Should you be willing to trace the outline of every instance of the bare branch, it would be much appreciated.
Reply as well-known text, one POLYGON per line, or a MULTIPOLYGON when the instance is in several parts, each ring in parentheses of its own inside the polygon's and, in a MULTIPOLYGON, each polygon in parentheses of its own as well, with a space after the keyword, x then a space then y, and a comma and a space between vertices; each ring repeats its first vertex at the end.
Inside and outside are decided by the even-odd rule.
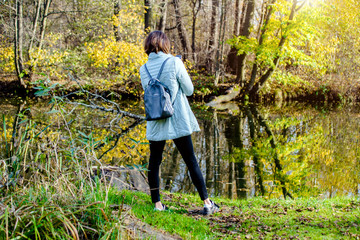
POLYGON ((139 120, 145 120, 145 117, 139 115, 133 114, 129 112, 120 110, 116 110, 111 108, 107 108, 93 104, 86 104, 79 102, 74 102, 67 99, 65 101, 70 104, 75 105, 79 105, 94 109, 97 109, 102 111, 114 113, 121 114, 125 116, 126 116, 139 120))
POLYGON ((73 11, 63 11, 51 12, 44 16, 47 17, 51 15, 58 14, 75 13, 83 12, 85 11, 75 10, 73 11))
POLYGON ((80 88, 80 90, 63 96, 62 97, 63 100, 70 104, 84 106, 89 108, 96 109, 107 112, 118 114, 136 119, 136 120, 141 121, 145 120, 145 117, 125 111, 121 110, 118 104, 105 98, 102 96, 88 91, 83 88, 78 79, 79 78, 74 75, 70 73, 68 75, 71 80, 77 83, 77 84, 80 88), (78 94, 79 93, 84 93, 93 98, 91 99, 87 99, 90 103, 91 104, 87 104, 78 102, 74 102, 69 100, 68 97, 72 95, 78 94), (96 100, 98 99, 102 100, 102 101, 110 104, 114 107, 111 108, 107 108, 102 106, 100 106, 93 101, 96 100))
POLYGON ((308 0, 304 0, 299 7, 296 8, 295 12, 299 11, 305 4, 307 1, 308 0))
POLYGON ((16 8, 13 7, 9 5, 7 5, 4 3, 0 3, 0 5, 2 5, 10 9, 11 10, 16 11, 16 8))
MULTIPOLYGON (((141 121, 137 121, 135 122, 120 133, 116 134, 115 137, 115 141, 113 145, 107 150, 101 154, 98 158, 99 159, 100 159, 105 155, 116 147, 120 138, 124 135, 126 134, 137 126, 141 123, 141 121)), ((95 149, 98 149, 102 147, 103 146, 100 146, 95 149)))

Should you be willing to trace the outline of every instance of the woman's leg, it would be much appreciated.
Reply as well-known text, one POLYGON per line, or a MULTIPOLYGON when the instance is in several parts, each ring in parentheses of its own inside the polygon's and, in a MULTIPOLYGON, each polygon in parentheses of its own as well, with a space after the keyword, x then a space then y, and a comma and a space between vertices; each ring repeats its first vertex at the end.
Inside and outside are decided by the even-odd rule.
POLYGON ((208 195, 203 176, 200 169, 194 153, 193 146, 191 138, 191 135, 179 138, 173 140, 176 146, 180 152, 189 170, 191 178, 202 200, 207 200, 208 202, 208 195))
POLYGON ((150 141, 150 155, 148 171, 148 178, 150 189, 152 202, 155 203, 160 202, 159 185, 159 169, 162 159, 162 155, 165 143, 165 141, 150 141))

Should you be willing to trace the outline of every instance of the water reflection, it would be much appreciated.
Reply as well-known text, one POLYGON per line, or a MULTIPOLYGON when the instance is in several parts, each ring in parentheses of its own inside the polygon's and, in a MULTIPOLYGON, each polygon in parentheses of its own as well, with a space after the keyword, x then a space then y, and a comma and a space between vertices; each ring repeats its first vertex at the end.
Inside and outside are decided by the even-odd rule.
MULTIPOLYGON (((328 112, 320 111, 313 108, 304 108, 299 111, 291 108, 286 109, 258 108, 254 106, 239 107, 239 113, 235 116, 224 115, 213 111, 210 117, 200 120, 202 132, 193 135, 197 156, 209 190, 212 195, 219 195, 231 198, 243 198, 254 196, 290 198, 304 196, 332 197, 338 195, 359 195, 360 152, 359 148, 360 126, 358 109, 346 110, 336 110, 328 112)), ((180 161, 181 157, 174 153, 169 153, 162 166, 163 186, 166 190, 175 191, 196 191, 192 185, 184 163, 180 161)), ((174 151, 171 145, 170 151, 174 151)))
MULTIPOLYGON (((224 196, 231 198, 245 198, 253 196, 262 196, 267 198, 311 196, 331 197, 339 195, 359 195, 360 187, 360 149, 359 145, 360 133, 360 112, 358 107, 339 109, 319 109, 303 105, 294 105, 280 108, 259 106, 236 106, 231 110, 217 110, 194 107, 202 131, 193 134, 194 148, 210 194, 224 196)), ((147 141, 145 139, 145 124, 132 121, 127 118, 116 119, 111 114, 78 107, 74 109, 70 108, 65 110, 73 134, 81 136, 80 132, 92 136, 96 157, 105 163, 113 165, 135 164, 146 168, 149 153, 147 141)), ((43 129, 50 123, 56 124, 48 110, 48 103, 17 103, 3 101, 0 105, 7 127, 7 138, 17 142, 17 136, 22 134, 17 132, 20 119, 18 113, 25 113, 43 129)), ((161 167, 162 188, 170 191, 183 192, 196 192, 180 154, 171 141, 167 142, 164 153, 164 160, 161 167)), ((141 112, 141 104, 137 102, 122 102, 122 108, 141 112)), ((0 151, 1 159, 6 158, 6 147, 3 128, 1 128, 0 151)), ((42 133, 43 137, 51 137, 52 126, 42 133)))

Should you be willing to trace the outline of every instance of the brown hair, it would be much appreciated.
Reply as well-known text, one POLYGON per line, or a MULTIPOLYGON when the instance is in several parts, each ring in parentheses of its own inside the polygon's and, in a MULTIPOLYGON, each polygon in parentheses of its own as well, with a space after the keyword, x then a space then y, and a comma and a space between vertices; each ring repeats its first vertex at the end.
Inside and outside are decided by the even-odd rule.
POLYGON ((148 55, 152 52, 159 53, 157 52, 161 51, 167 54, 170 53, 170 42, 166 34, 161 31, 152 31, 146 38, 144 44, 144 49, 147 55, 148 55))

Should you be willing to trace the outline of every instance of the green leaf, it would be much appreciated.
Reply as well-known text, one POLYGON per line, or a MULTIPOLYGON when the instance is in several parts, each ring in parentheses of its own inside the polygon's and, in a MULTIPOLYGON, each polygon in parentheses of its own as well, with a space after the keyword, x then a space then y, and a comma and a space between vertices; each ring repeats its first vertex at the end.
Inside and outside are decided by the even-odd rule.
POLYGON ((38 136, 48 128, 52 125, 50 124, 47 126, 37 134, 36 134, 34 138, 38 137, 38 136))
POLYGON ((19 125, 23 123, 28 122, 28 119, 26 119, 21 121, 17 124, 19 125))
POLYGON ((137 144, 141 141, 136 141, 135 139, 131 138, 129 138, 130 140, 137 144))
POLYGON ((80 131, 77 132, 84 137, 84 138, 89 139, 89 136, 84 133, 80 131))
POLYGON ((61 112, 58 110, 53 110, 46 112, 46 114, 51 114, 61 112))

